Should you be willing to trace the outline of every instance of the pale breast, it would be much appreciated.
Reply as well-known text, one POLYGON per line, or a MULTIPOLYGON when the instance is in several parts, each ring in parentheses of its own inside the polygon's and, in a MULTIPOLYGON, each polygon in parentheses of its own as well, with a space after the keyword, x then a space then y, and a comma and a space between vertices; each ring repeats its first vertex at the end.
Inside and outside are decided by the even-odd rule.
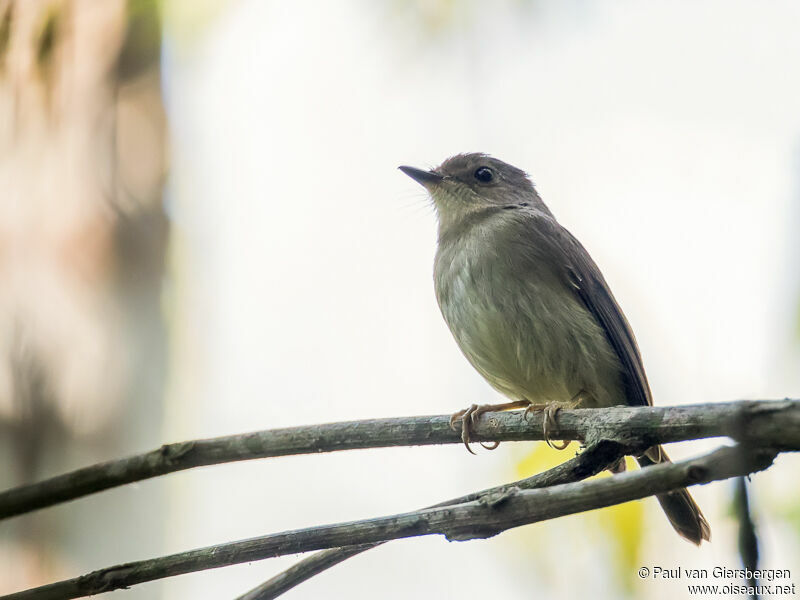
POLYGON ((625 403, 620 365, 600 326, 546 260, 537 260, 535 252, 522 257, 493 224, 489 222, 446 244, 440 244, 435 267, 436 294, 443 316, 462 351, 470 362, 494 388, 513 399, 525 399, 533 402, 568 401, 580 391, 589 392, 595 401, 589 404, 604 406, 625 403))

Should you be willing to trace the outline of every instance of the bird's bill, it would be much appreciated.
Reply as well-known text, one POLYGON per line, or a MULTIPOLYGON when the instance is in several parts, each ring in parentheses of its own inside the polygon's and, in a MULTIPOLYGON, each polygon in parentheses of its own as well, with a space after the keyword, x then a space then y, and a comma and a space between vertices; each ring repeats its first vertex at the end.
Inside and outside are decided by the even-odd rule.
POLYGON ((399 169, 404 173, 422 185, 425 186, 441 182, 444 177, 440 174, 433 171, 428 171, 408 166, 400 166, 399 169))

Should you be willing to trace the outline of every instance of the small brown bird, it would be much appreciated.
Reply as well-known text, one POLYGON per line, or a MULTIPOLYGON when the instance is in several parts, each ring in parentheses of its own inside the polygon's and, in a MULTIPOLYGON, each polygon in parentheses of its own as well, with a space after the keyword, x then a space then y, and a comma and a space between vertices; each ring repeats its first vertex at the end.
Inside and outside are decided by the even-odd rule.
MULTIPOLYGON (((431 171, 403 166, 399 168, 427 189, 435 206, 439 224, 434 273, 436 295, 443 316, 463 354, 488 382, 512 401, 496 405, 473 406, 452 416, 462 421, 462 438, 469 450, 470 432, 475 418, 484 411, 520 408, 545 411, 545 439, 555 426, 555 415, 561 407, 608 407, 616 405, 652 406, 652 396, 634 334, 595 262, 579 242, 555 220, 524 171, 484 154, 456 154, 431 171)), ((657 496, 675 531, 695 545, 710 539, 710 527, 686 488, 657 496)), ((670 460, 659 445, 636 458, 642 467, 670 460)))

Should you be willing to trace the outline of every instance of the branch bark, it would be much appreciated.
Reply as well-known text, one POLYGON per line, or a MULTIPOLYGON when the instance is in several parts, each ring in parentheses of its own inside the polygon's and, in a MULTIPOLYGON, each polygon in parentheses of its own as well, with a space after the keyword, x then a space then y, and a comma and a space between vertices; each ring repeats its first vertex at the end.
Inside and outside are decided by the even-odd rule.
MULTIPOLYGON (((526 489, 537 489, 560 484, 583 480, 601 472, 626 454, 627 448, 617 443, 602 440, 589 446, 580 454, 553 468, 524 479, 439 503, 425 508, 433 508, 464 503, 487 496, 505 493, 513 488, 526 489)), ((271 600, 316 575, 354 556, 381 545, 386 542, 375 543, 334 548, 315 553, 237 598, 237 600, 271 600)))
MULTIPOLYGON (((0 492, 0 520, 122 485, 196 467, 261 458, 367 448, 461 443, 459 434, 449 427, 449 415, 377 419, 267 430, 237 435, 169 444, 143 454, 90 466, 39 482, 0 492)), ((800 449, 800 400, 746 401, 701 404, 676 407, 616 407, 604 409, 560 410, 558 417, 559 431, 553 436, 569 440, 612 439, 648 445, 713 437, 727 436, 741 442, 768 443, 778 449, 800 449)), ((525 420, 520 411, 501 413, 486 413, 478 419, 475 441, 542 441, 542 415, 535 413, 525 420)))
POLYGON ((129 563, 99 570, 84 576, 5 596, 1 600, 64 600, 110 591, 161 578, 310 550, 370 543, 423 535, 442 534, 449 540, 466 540, 493 536, 509 528, 621 503, 693 485, 749 474, 769 467, 779 450, 744 446, 722 447, 707 455, 677 463, 666 463, 608 478, 562 484, 542 489, 524 490, 514 488, 470 502, 373 519, 302 529, 204 548, 154 559, 129 563))

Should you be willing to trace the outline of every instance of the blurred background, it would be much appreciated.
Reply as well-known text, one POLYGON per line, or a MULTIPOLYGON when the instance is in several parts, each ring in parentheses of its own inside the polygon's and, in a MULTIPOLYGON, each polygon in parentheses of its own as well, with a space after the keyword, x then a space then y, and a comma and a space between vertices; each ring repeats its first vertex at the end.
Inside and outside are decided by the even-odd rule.
MULTIPOLYGON (((798 3, 713 0, 672 2, 384 0, 266 2, 262 0, 0 0, 0 488, 6 488, 175 441, 293 425, 363 418, 450 413, 471 404, 500 401, 460 354, 438 311, 431 284, 436 221, 422 189, 395 169, 400 163, 430 168, 458 151, 485 151, 528 171, 553 212, 585 245, 602 269, 637 334, 657 405, 800 396, 800 93, 798 3)), ((575 454, 521 442, 471 456, 461 447, 400 448, 267 460, 191 470, 0 522, 0 592, 10 592, 114 564, 294 528, 405 511, 538 472, 575 454)), ((684 597, 686 580, 659 582, 637 578, 639 566, 740 567, 732 480, 693 490, 712 526, 713 542, 696 549, 676 537, 653 499, 513 530, 488 540, 451 544, 437 537, 394 542, 346 562, 288 593, 287 598, 529 597, 543 595, 649 598, 684 597)), ((784 455, 748 487, 764 569, 800 566, 800 459, 784 455)), ((121 598, 232 598, 291 565, 299 557, 287 557, 157 581, 113 594, 121 598)), ((671 446, 672 458, 686 457, 720 445, 714 440, 671 446)))

